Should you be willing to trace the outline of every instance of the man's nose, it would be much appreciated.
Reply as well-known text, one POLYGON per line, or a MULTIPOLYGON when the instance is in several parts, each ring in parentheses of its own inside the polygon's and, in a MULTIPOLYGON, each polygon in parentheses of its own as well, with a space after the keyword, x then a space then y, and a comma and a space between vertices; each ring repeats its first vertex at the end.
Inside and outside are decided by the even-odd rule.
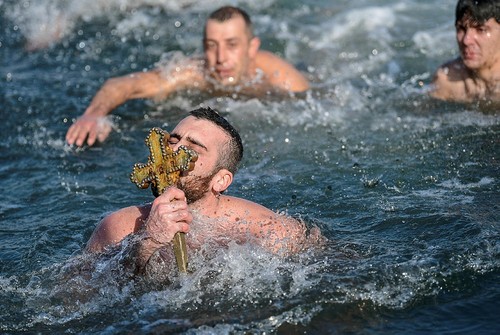
POLYGON ((464 36, 463 34, 462 42, 467 45, 474 41, 475 37, 475 33, 474 29, 465 29, 464 36))
POLYGON ((217 59, 218 63, 224 63, 226 60, 226 54, 227 56, 226 49, 222 46, 220 46, 217 50, 217 59))

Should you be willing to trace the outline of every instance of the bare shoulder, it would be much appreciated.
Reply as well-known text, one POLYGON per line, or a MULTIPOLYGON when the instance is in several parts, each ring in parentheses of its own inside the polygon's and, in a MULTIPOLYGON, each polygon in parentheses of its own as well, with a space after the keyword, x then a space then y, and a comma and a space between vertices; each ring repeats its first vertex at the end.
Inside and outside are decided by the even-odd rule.
POLYGON ((438 68, 433 77, 431 95, 436 98, 446 100, 450 99, 457 100, 462 100, 466 99, 466 92, 465 81, 468 76, 468 72, 461 59, 457 58, 442 65, 438 68))
POLYGON ((271 52, 264 50, 259 50, 256 57, 257 64, 260 65, 264 66, 267 64, 273 66, 271 65, 276 65, 291 66, 289 63, 282 58, 275 54, 271 52))
POLYGON ((160 64, 153 70, 164 87, 167 92, 183 89, 194 88, 205 89, 207 84, 204 68, 204 60, 197 58, 183 58, 180 60, 173 60, 170 62, 160 64))
POLYGON ((230 196, 221 196, 221 208, 223 208, 224 214, 227 216, 233 216, 237 220, 259 220, 265 218, 273 218, 276 214, 272 211, 265 207, 252 201, 241 198, 230 196))
POLYGON ((257 53, 256 60, 256 67, 264 72, 270 83, 285 90, 300 92, 307 90, 309 87, 309 83, 305 76, 290 63, 278 56, 270 52, 261 50, 257 53))
POLYGON ((92 252, 101 252, 108 246, 117 244, 123 240, 128 235, 139 230, 149 213, 150 207, 149 205, 140 207, 136 206, 127 207, 114 212, 103 218, 94 231, 86 246, 86 250, 92 252))
POLYGON ((259 204, 240 198, 224 196, 222 199, 225 203, 223 207, 225 211, 225 215, 228 219, 236 224, 245 233, 249 233, 254 236, 261 245, 270 250, 277 253, 294 253, 302 250, 305 246, 308 238, 305 224, 287 215, 275 212, 259 204))

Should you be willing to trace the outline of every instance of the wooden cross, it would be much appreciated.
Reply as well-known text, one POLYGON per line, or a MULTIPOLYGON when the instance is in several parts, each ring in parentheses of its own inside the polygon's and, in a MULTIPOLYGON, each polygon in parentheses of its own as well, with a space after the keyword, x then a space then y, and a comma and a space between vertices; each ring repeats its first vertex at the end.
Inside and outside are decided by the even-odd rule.
MULTIPOLYGON (((136 163, 130 176, 130 180, 140 188, 145 189, 150 186, 155 197, 161 195, 168 186, 176 185, 182 172, 193 170, 195 162, 198 157, 195 151, 188 149, 182 145, 174 152, 168 145, 168 141, 170 137, 169 133, 159 128, 155 127, 150 130, 149 134, 145 140, 150 152, 147 164, 140 163, 136 163)), ((181 272, 187 272, 187 251, 185 241, 185 234, 179 232, 174 235, 174 251, 178 267, 181 272)))

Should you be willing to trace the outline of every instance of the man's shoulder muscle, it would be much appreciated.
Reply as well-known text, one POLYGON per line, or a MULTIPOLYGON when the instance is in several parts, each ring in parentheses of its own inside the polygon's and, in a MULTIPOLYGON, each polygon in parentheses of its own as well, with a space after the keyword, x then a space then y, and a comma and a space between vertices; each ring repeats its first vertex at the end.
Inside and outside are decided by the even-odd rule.
POLYGON ((261 50, 257 53, 256 60, 256 66, 262 70, 268 75, 274 72, 278 71, 286 73, 291 71, 293 72, 297 71, 294 66, 285 60, 278 56, 268 51, 261 50))
POLYGON ((185 61, 180 65, 172 64, 156 68, 153 70, 161 83, 164 93, 167 95, 172 92, 184 89, 194 88, 205 89, 207 85, 205 72, 204 71, 203 65, 199 59, 190 59, 185 61))
POLYGON ((298 224, 298 221, 290 217, 274 212, 266 207, 246 199, 228 196, 224 196, 221 200, 226 202, 223 206, 226 217, 232 217, 234 222, 241 221, 245 222, 251 226, 254 224, 257 230, 261 230, 263 226, 269 226, 280 225, 285 222, 289 223, 298 224))
POLYGON ((132 206, 121 209, 106 216, 98 225, 94 231, 87 245, 86 249, 91 252, 102 251, 107 246, 116 244, 120 242, 128 235, 138 230, 147 217, 148 207, 142 207, 132 206))
POLYGON ((260 50, 257 54, 255 63, 257 68, 262 70, 268 79, 272 84, 287 90, 296 91, 306 91, 309 87, 308 80, 291 64, 287 61, 276 55, 268 51, 260 50))

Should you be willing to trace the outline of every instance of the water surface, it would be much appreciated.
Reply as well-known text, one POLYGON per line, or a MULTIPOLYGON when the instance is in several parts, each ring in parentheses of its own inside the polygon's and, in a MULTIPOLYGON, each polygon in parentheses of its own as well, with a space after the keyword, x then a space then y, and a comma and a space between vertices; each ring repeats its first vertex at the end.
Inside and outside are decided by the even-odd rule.
POLYGON ((75 149, 64 143, 64 135, 71 122, 83 112, 98 88, 110 77, 151 68, 169 52, 178 51, 188 55, 202 52, 200 38, 205 17, 223 1, 118 1, 0 1, 0 97, 2 128, 0 136, 0 329, 2 333, 155 333, 182 332, 190 334, 224 333, 403 334, 497 334, 500 295, 499 266, 499 119, 497 109, 434 101, 425 95, 435 67, 456 55, 453 26, 455 1, 380 0, 318 1, 235 1, 251 13, 264 48, 286 57, 310 78, 313 87, 303 99, 243 98, 217 98, 191 93, 178 94, 163 102, 131 101, 114 111, 115 130, 106 142, 93 148, 75 149), (114 260, 93 261, 91 272, 85 272, 82 250, 99 220, 112 210, 152 200, 150 192, 138 190, 128 179, 133 163, 144 160, 147 153, 143 141, 149 129, 157 125, 169 131, 188 111, 202 105, 219 109, 241 132, 246 150, 245 159, 228 193, 250 199, 318 226, 329 241, 323 251, 305 253, 290 259, 280 259, 250 245, 231 244, 208 259, 191 254, 192 275, 175 279, 174 284, 147 287, 125 277, 114 260), (26 47, 44 47, 28 51, 26 47))

